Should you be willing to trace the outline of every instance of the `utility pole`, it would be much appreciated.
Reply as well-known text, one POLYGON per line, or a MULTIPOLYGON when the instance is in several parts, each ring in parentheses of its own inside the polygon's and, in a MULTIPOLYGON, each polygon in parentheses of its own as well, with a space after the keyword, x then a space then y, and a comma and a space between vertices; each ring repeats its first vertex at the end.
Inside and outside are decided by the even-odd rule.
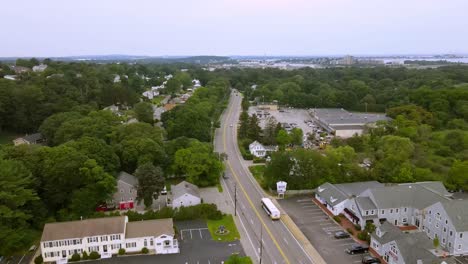
POLYGON ((261 226, 260 242, 259 257, 259 264, 263 263, 262 262, 262 258, 263 246, 263 226, 261 226))
POLYGON ((237 212, 236 214, 237 210, 237 185, 235 182, 234 185, 235 183, 234 188, 234 193, 235 191, 234 195, 234 199, 235 211, 234 213, 236 217, 237 216, 237 212))

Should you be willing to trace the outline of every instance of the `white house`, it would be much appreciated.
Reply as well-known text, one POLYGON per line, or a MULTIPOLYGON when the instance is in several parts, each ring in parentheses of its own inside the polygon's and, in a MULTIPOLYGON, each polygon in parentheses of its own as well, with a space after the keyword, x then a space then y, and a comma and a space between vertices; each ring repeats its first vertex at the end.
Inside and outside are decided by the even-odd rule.
POLYGON ((11 80, 15 81, 17 77, 17 75, 6 75, 5 74, 4 79, 11 80))
POLYGON ((44 64, 40 64, 40 65, 33 66, 32 70, 35 72, 43 72, 48 66, 44 64))
MULTIPOLYGON (((152 99, 154 98, 154 92, 152 91, 146 91, 142 93, 142 96, 147 98, 151 100, 152 99)), ((158 93, 159 95, 159 92, 158 93)))
POLYGON ((13 140, 14 145, 16 146, 24 144, 40 144, 44 142, 45 142, 45 140, 42 135, 41 133, 33 133, 35 134, 25 135, 27 136, 17 138, 13 140))
POLYGON ((256 157, 265 157, 266 155, 266 151, 267 151, 264 145, 258 142, 259 141, 254 141, 249 145, 249 149, 250 153, 256 157))
POLYGON ((182 206, 186 207, 201 204, 201 199, 198 187, 192 184, 182 180, 182 182, 176 185, 171 185, 171 191, 170 195, 167 195, 166 200, 168 206, 172 206, 173 208, 177 208, 182 206))
POLYGON ((157 254, 168 254, 179 253, 179 249, 177 239, 174 238, 175 234, 172 219, 159 219, 153 220, 131 222, 127 223, 125 239, 125 247, 127 252, 140 252, 143 247, 145 247, 157 254))
POLYGON ((124 249, 128 252, 140 252, 144 246, 151 252, 158 254, 179 253, 178 241, 173 237, 175 236, 172 219, 164 219, 132 222, 128 222, 128 216, 118 216, 116 217, 111 217, 74 221, 54 223, 47 223, 44 227, 40 245, 42 256, 45 262, 67 263, 74 253, 82 255, 85 250, 88 254, 94 251, 100 254, 102 258, 107 258, 117 254, 120 248, 124 249))

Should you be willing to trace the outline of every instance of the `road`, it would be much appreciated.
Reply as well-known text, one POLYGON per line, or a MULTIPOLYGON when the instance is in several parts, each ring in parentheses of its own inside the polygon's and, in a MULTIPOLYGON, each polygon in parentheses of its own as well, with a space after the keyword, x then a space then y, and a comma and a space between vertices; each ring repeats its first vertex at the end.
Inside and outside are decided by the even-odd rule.
POLYGON ((261 263, 270 264, 279 263, 292 264, 299 264, 314 263, 313 261, 287 228, 282 221, 272 221, 266 214, 261 207, 260 202, 261 198, 267 196, 254 179, 240 153, 237 144, 237 124, 241 109, 241 95, 237 95, 233 92, 230 99, 228 107, 221 118, 221 127, 216 131, 214 141, 215 147, 215 151, 227 153, 228 157, 225 163, 227 179, 222 179, 226 194, 233 202, 235 195, 235 188, 237 191, 237 217, 236 221, 241 233, 243 245, 247 255, 251 256, 258 264, 261 254, 261 263), (263 238, 260 244, 261 237, 263 238))

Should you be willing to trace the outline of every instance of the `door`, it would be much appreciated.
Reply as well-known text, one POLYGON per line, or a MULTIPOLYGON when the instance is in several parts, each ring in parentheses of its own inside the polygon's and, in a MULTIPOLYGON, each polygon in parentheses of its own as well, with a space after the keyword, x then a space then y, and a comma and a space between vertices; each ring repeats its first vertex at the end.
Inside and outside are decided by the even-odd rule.
POLYGON ((62 250, 62 258, 66 258, 67 257, 66 252, 66 250, 62 250))
POLYGON ((104 245, 103 248, 103 250, 106 254, 107 252, 107 245, 104 245))

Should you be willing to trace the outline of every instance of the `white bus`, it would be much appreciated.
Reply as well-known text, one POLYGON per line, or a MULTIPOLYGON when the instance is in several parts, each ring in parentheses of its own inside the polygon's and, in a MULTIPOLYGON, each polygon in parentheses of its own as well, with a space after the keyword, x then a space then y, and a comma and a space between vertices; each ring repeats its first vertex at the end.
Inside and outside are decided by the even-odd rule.
POLYGON ((261 202, 263 208, 270 217, 272 220, 276 220, 280 219, 280 212, 269 198, 263 198, 262 197, 261 202))

